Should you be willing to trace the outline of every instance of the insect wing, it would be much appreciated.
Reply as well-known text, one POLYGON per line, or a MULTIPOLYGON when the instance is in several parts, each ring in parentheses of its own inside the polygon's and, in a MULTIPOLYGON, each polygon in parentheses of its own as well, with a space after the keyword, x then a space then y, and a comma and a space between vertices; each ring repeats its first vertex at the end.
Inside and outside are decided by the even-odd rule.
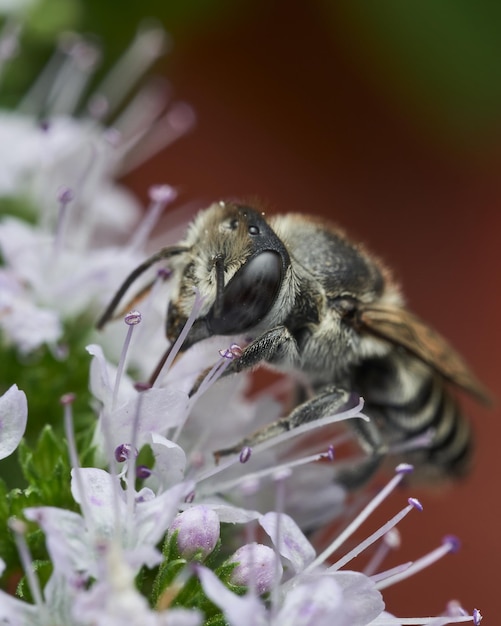
POLYGON ((433 368, 451 382, 467 391, 485 404, 491 404, 492 400, 490 395, 483 385, 479 382, 461 357, 440 334, 433 330, 416 316, 403 308, 388 306, 363 306, 358 309, 357 322, 360 330, 365 330, 394 344, 402 347, 433 368))

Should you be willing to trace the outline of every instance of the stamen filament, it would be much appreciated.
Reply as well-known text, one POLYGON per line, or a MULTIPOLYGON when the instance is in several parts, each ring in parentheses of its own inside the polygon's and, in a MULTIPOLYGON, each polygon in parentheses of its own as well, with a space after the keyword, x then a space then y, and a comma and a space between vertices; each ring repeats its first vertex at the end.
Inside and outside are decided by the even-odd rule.
POLYGON ((191 409, 196 402, 199 396, 203 394, 208 387, 219 378, 230 363, 229 359, 221 358, 210 370, 195 393, 190 399, 188 409, 183 420, 178 425, 171 439, 173 442, 177 442, 180 436, 182 430, 189 416, 191 409))
POLYGON ((161 55, 166 47, 167 36, 160 26, 143 27, 139 29, 134 40, 129 47, 105 77, 94 93, 107 100, 107 113, 111 116, 138 80, 146 73, 148 69, 161 55))
POLYGON ((416 508, 413 504, 409 504, 398 513, 385 524, 337 561, 329 567, 329 571, 336 571, 340 569, 359 554, 392 529, 405 517, 413 510, 416 508))
POLYGON ((116 407, 119 388, 126 362, 128 351, 132 337, 132 334, 136 325, 140 323, 141 319, 141 314, 137 311, 132 311, 125 316, 124 320, 128 327, 127 332, 122 349, 117 369, 113 391, 112 406, 112 412, 116 407))
POLYGON ((165 361, 152 384, 152 387, 158 386, 163 377, 165 376, 179 352, 201 309, 204 299, 200 294, 199 290, 195 288, 195 298, 193 306, 189 316, 182 330, 174 344, 170 350, 168 357, 165 361))
POLYGON ((305 568, 304 572, 307 573, 311 571, 321 564, 333 554, 359 527, 390 494, 403 479, 404 473, 397 469, 397 473, 389 482, 368 504, 345 530, 321 553, 317 557, 310 565, 305 568))
POLYGON ((136 409, 132 426, 132 430, 130 440, 133 452, 128 460, 127 471, 127 501, 128 519, 131 519, 135 506, 135 489, 136 467, 136 454, 134 453, 137 447, 142 404, 144 397, 144 393, 138 393, 137 400, 136 409))
POLYGON ((136 169, 143 163, 149 160, 156 154, 167 147, 188 132, 193 126, 195 122, 195 114, 192 108, 188 104, 181 102, 173 104, 167 112, 160 118, 152 124, 147 133, 141 133, 141 137, 136 137, 123 145, 123 152, 128 156, 120 169, 120 175, 125 175, 129 172, 136 169))
POLYGON ((53 82, 46 104, 46 114, 52 116, 69 116, 73 114, 99 60, 99 51, 96 46, 72 34, 63 41, 63 51, 65 58, 53 82))
POLYGON ((290 476, 291 471, 286 469, 275 470, 275 483, 276 487, 275 494, 275 510, 277 517, 276 522, 274 542, 275 559, 274 564, 274 573, 273 586, 271 590, 271 594, 270 621, 273 622, 279 608, 279 599, 281 564, 280 557, 281 527, 283 514, 285 506, 285 480, 290 476))
POLYGON ((190 399, 190 405, 193 406, 201 395, 215 382, 222 375, 224 371, 229 365, 231 361, 225 357, 221 357, 212 367, 207 374, 201 383, 197 390, 190 399))
POLYGON ((59 206, 56 229, 53 246, 53 255, 52 262, 58 257, 63 246, 63 240, 66 223, 67 222, 68 208, 74 197, 73 192, 70 188, 66 187, 59 190, 58 194, 59 206))
POLYGON ((94 532, 93 518, 89 509, 87 496, 81 473, 74 433, 72 405, 74 398, 73 394, 67 394, 60 399, 64 409, 64 425, 67 442, 69 456, 78 490, 80 497, 80 506, 89 531, 94 532))
POLYGON ((399 626, 444 626, 448 624, 472 622, 475 619, 470 615, 465 616, 451 617, 425 617, 417 618, 419 617, 408 618, 396 617, 387 618, 383 616, 377 618, 371 622, 371 626, 395 626, 395 624, 399 624, 399 626))
POLYGON ((409 561, 396 566, 382 572, 380 572, 371 576, 371 580, 377 582, 383 580, 399 573, 407 570, 412 565, 413 561, 409 561))
POLYGON ((139 226, 136 230, 128 246, 131 251, 139 250, 145 244, 158 221, 167 204, 173 201, 177 195, 175 190, 171 187, 167 185, 160 185, 150 189, 151 202, 139 226))
POLYGON ((400 545, 400 536, 399 532, 395 527, 383 536, 382 540, 369 562, 364 568, 363 573, 367 576, 373 576, 377 570, 378 571, 381 565, 390 551, 390 550, 398 548, 400 545))
POLYGON ((17 20, 7 19, 4 23, 0 35, 0 83, 3 76, 4 69, 8 62, 16 53, 19 42, 19 37, 21 30, 21 25, 17 20))
POLYGON ((9 526, 13 533, 15 542, 32 597, 36 606, 45 613, 46 607, 43 598, 39 580, 34 571, 32 566, 33 560, 27 543, 25 538, 26 526, 22 521, 16 518, 9 519, 9 526))
MULTIPOLYGON (((260 480, 271 475, 272 476, 278 472, 285 471, 326 458, 328 453, 323 452, 314 454, 278 465, 267 467, 255 472, 251 472, 227 481, 218 482, 217 487, 217 492, 226 492, 241 485, 250 479, 255 480, 260 480)), ((209 476, 198 477, 198 482, 200 482, 209 476)), ((205 491, 201 490, 200 494, 208 495, 205 491)), ((221 472, 223 468, 219 466, 221 472)))
POLYGON ((445 556, 447 554, 455 550, 456 546, 450 541, 444 541, 444 543, 426 555, 413 562, 411 566, 404 571, 391 577, 388 577, 376 584, 377 589, 380 590, 384 589, 409 577, 428 567, 445 556))

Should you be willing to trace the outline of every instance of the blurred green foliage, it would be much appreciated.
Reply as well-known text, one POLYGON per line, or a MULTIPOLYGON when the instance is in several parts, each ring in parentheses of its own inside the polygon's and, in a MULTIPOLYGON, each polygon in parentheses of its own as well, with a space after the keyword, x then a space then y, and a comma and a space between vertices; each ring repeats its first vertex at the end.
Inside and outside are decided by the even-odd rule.
MULTIPOLYGON (((469 0, 423 0, 411 2, 396 0, 337 2, 330 0, 315 0, 308 9, 316 13, 331 37, 341 41, 347 47, 355 65, 362 69, 385 98, 409 108, 417 119, 435 122, 442 132, 452 132, 459 135, 490 132, 493 125, 500 126, 501 88, 501 3, 474 3, 469 0)), ((196 42, 198 37, 220 32, 243 20, 251 20, 259 27, 272 8, 267 0, 151 0, 123 0, 118 4, 101 0, 41 0, 28 12, 23 37, 23 57, 16 60, 16 71, 9 77, 12 90, 21 94, 33 77, 34 67, 39 67, 52 48, 54 35, 64 29, 71 29, 90 34, 101 42, 106 66, 115 60, 131 40, 141 19, 156 18, 178 43, 196 42)), ((298 2, 278 0, 272 6, 284 13, 283 28, 287 28, 287 16, 298 9, 298 2)))
POLYGON ((409 2, 398 0, 383 0, 379 2, 355 2, 333 3, 327 0, 324 3, 332 21, 343 23, 348 31, 347 38, 354 51, 354 60, 370 72, 372 81, 380 81, 378 88, 387 98, 402 103, 412 111, 415 117, 435 121, 440 130, 459 135, 485 134, 501 127, 501 2, 477 3, 466 0, 424 0, 409 2))

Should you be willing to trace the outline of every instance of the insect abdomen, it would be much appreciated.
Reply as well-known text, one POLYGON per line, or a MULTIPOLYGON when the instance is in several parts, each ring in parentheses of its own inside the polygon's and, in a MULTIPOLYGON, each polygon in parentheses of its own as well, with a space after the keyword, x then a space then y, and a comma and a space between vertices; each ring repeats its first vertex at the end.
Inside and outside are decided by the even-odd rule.
POLYGON ((378 423, 385 445, 398 450, 407 448, 403 453, 406 460, 422 468, 423 472, 438 476, 461 476, 468 470, 472 451, 472 438, 470 426, 443 378, 424 364, 403 353, 398 353, 383 359, 374 359, 366 362, 358 369, 355 384, 366 401, 365 412, 378 423))

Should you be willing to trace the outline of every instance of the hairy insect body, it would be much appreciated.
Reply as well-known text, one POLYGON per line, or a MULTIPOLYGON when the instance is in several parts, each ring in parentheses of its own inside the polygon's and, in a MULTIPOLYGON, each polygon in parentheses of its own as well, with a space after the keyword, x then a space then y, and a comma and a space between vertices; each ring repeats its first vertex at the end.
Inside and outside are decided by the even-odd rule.
POLYGON ((432 479, 447 476, 453 477, 463 475, 469 468, 473 444, 469 421, 465 417, 444 378, 422 363, 395 347, 386 358, 368 359, 354 370, 353 386, 365 399, 365 411, 377 426, 382 440, 397 451, 401 445, 414 441, 414 445, 405 451, 405 459, 418 467, 423 477, 432 479))
POLYGON ((200 213, 190 227, 186 237, 178 246, 166 248, 149 259, 125 281, 101 319, 100 326, 106 322, 135 278, 159 259, 169 258, 174 281, 165 330, 172 343, 179 335, 194 305, 196 291, 203 300, 201 309, 182 346, 182 350, 213 335, 244 336, 249 340, 240 358, 231 363, 226 375, 265 363, 286 371, 302 372, 314 394, 287 417, 219 454, 238 452, 243 445, 252 445, 282 431, 342 409, 353 391, 365 397, 365 413, 372 418, 369 423, 352 419, 362 446, 369 452, 368 460, 345 481, 351 486, 368 478, 386 455, 404 451, 413 459, 443 474, 459 474, 466 468, 471 447, 470 427, 457 407, 448 383, 462 387, 483 400, 488 399, 485 390, 446 341, 405 308, 400 292, 390 273, 377 259, 349 240, 336 226, 302 215, 267 216, 252 208, 238 204, 221 202, 200 213))

